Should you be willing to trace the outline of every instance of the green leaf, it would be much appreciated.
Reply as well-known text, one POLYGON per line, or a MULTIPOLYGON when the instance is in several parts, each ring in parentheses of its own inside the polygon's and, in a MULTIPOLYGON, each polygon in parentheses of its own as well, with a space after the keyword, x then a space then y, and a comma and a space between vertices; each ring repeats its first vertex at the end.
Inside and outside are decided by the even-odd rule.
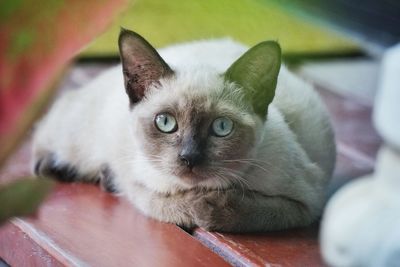
POLYGON ((21 179, 4 186, 0 187, 0 224, 4 223, 8 219, 15 216, 24 216, 33 214, 37 209, 40 204, 48 194, 51 190, 54 184, 53 181, 45 178, 35 179, 30 178, 26 177, 28 178, 21 179))

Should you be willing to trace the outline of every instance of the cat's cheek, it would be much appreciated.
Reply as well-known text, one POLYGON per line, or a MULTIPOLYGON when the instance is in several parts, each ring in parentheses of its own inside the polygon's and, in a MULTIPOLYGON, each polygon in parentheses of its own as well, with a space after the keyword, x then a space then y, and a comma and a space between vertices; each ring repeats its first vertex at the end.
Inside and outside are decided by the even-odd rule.
MULTIPOLYGON (((208 150, 211 159, 217 162, 227 160, 248 158, 248 154, 249 155, 253 149, 255 141, 254 133, 254 129, 248 126, 240 125, 232 135, 226 138, 220 138, 216 137, 212 139, 209 145, 208 150)), ((240 166, 236 166, 239 164, 229 164, 234 166, 229 166, 227 168, 240 169, 240 166)), ((224 164, 229 165, 226 161, 224 164)))

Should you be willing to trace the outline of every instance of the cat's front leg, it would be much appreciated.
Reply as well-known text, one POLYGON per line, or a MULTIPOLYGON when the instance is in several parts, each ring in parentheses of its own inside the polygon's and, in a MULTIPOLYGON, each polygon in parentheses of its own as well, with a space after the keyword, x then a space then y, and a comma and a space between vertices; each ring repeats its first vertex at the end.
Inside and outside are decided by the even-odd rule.
POLYGON ((269 231, 279 230, 288 228, 306 226, 313 222, 316 216, 308 209, 306 205, 296 200, 280 196, 268 196, 256 191, 252 191, 236 189, 230 189, 223 191, 209 191, 203 197, 198 199, 193 205, 194 221, 196 225, 210 231, 235 232, 246 232, 269 231))
POLYGON ((192 190, 177 192, 173 194, 160 193, 150 189, 140 184, 136 183, 130 188, 132 191, 126 195, 136 207, 148 216, 164 222, 172 223, 187 229, 195 227, 193 211, 191 207, 195 201, 201 197, 200 193, 198 191, 192 190))
POLYGON ((70 164, 66 163, 61 163, 58 159, 54 153, 47 152, 49 153, 42 153, 41 156, 34 160, 34 164, 33 173, 38 176, 50 177, 63 182, 72 182, 77 180, 79 176, 78 170, 70 164))
POLYGON ((33 172, 36 176, 41 177, 47 177, 63 182, 81 182, 92 183, 96 184, 99 183, 102 189, 107 192, 113 193, 117 193, 118 191, 114 183, 115 176, 112 170, 107 164, 103 164, 99 166, 96 170, 88 172, 83 171, 78 168, 72 164, 65 161, 61 161, 54 153, 47 152, 49 153, 43 153, 36 159, 34 159, 34 165, 33 172))

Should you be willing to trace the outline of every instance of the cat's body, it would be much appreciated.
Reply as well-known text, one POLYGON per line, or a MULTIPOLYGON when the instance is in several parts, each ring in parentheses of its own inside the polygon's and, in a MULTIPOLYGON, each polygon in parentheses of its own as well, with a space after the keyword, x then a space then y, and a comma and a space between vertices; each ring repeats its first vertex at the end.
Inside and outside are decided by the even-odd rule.
POLYGON ((160 220, 179 224, 188 227, 198 225, 206 228, 227 231, 253 231, 272 230, 309 224, 319 216, 325 201, 325 188, 333 170, 335 155, 333 136, 326 111, 312 88, 282 67, 280 71, 275 97, 269 106, 265 123, 243 101, 243 97, 233 83, 227 83, 220 75, 248 48, 229 40, 215 40, 198 42, 174 46, 160 50, 160 55, 174 71, 174 75, 162 76, 157 85, 151 84, 142 100, 137 103, 129 99, 123 89, 125 85, 120 65, 101 75, 83 89, 67 92, 55 103, 50 112, 39 125, 34 137, 34 160, 37 174, 61 173, 65 179, 93 181, 99 180, 106 187, 115 189, 130 200, 144 213, 160 220), (186 147, 186 142, 191 150, 196 143, 196 149, 204 151, 204 160, 190 170, 176 162, 176 147, 186 147), (223 115, 233 119, 235 125, 231 134, 221 139, 210 134, 205 129, 214 124, 211 114, 223 115), (178 125, 175 133, 167 134, 158 132, 154 126, 154 117, 161 110, 174 114, 178 125))

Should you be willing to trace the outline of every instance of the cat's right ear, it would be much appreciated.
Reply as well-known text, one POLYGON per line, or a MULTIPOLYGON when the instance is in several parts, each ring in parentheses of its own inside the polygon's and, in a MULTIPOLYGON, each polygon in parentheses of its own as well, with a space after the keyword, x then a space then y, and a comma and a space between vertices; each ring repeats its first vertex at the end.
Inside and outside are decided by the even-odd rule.
POLYGON ((271 41, 265 41, 251 48, 245 53, 229 67, 225 74, 225 79, 238 84, 243 88, 246 98, 252 103, 255 113, 264 119, 268 110, 268 106, 274 98, 277 81, 281 65, 281 51, 280 46, 277 42, 271 41))
POLYGON ((173 74, 172 70, 151 45, 140 35, 132 31, 121 28, 118 44, 119 44, 119 50, 122 63, 125 87, 125 89, 130 99, 130 104, 132 105, 140 101, 144 97, 146 90, 150 84, 158 82, 159 79, 173 74))

